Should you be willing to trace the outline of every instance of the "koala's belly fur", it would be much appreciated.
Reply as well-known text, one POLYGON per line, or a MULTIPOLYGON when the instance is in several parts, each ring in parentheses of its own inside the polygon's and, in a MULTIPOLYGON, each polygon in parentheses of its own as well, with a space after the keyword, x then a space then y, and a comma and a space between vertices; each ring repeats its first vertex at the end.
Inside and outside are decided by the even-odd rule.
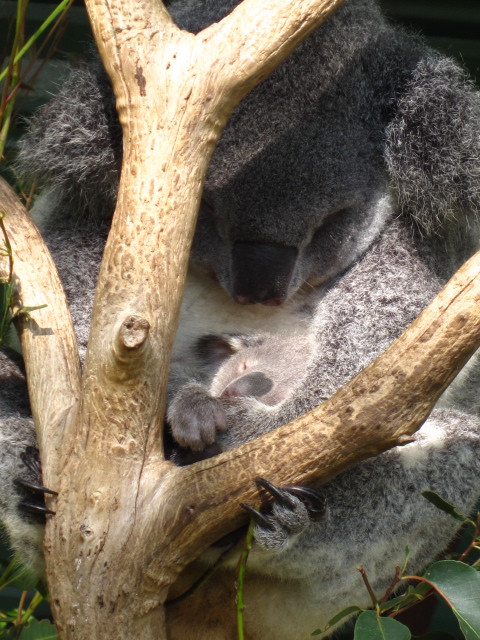
POLYGON ((189 269, 180 314, 177 334, 173 350, 172 360, 187 360, 191 358, 192 346, 199 336, 218 333, 247 334, 265 331, 266 326, 270 334, 295 335, 307 335, 310 329, 310 319, 316 302, 321 296, 321 291, 305 296, 300 292, 284 305, 280 307, 271 307, 256 305, 241 306, 235 303, 224 290, 209 278, 194 269, 189 269))

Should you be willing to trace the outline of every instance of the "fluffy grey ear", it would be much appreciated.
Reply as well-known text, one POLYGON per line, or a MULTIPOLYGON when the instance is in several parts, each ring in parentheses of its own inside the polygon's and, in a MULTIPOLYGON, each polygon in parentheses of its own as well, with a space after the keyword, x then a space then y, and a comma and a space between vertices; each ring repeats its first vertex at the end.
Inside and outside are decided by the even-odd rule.
POLYGON ((58 94, 30 120, 27 132, 20 141, 17 168, 19 175, 28 181, 35 178, 38 186, 48 185, 50 190, 60 195, 63 201, 69 203, 68 210, 73 213, 72 205, 82 214, 88 212, 101 217, 110 217, 114 208, 118 184, 122 149, 122 135, 115 109, 115 102, 109 81, 99 62, 91 65, 82 64, 73 68, 58 94))
POLYGON ((471 221, 479 217, 480 209, 480 95, 464 72, 454 61, 432 53, 419 62, 398 101, 395 115, 386 132, 386 160, 394 192, 397 196, 402 210, 412 215, 422 229, 428 233, 439 231, 447 224, 455 226, 456 220, 465 225, 465 216, 469 216, 471 221))

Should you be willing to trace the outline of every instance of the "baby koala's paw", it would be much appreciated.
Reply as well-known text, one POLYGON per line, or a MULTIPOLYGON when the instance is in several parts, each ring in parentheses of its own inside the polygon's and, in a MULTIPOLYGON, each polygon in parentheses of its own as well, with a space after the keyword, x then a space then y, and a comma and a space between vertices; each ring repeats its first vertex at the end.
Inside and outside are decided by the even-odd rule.
POLYGON ((203 451, 209 445, 214 443, 217 433, 226 431, 226 417, 225 412, 219 400, 211 396, 203 386, 195 383, 190 383, 182 388, 175 396, 167 411, 167 417, 174 440, 182 447, 188 448, 195 452, 203 451))
POLYGON ((291 538, 301 533, 314 522, 325 520, 327 510, 325 497, 321 491, 305 487, 295 486, 277 487, 265 479, 257 478, 256 483, 258 487, 262 489, 273 498, 273 502, 265 509, 258 511, 248 505, 242 504, 255 522, 254 537, 257 544, 265 550, 276 551, 286 548, 291 538))

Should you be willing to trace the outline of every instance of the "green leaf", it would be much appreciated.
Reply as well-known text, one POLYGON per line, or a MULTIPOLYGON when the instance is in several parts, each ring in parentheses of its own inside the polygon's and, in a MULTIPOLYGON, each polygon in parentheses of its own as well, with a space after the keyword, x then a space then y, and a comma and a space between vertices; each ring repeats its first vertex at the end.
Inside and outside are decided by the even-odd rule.
POLYGON ((422 492, 422 496, 426 498, 430 502, 439 509, 447 513, 457 520, 464 522, 468 521, 469 519, 458 512, 456 510, 454 506, 446 501, 433 491, 427 490, 422 492))
POLYGON ((9 324, 10 308, 11 297, 12 293, 12 287, 11 283, 7 282, 0 282, 0 342, 6 335, 9 324))
POLYGON ((416 640, 459 640, 457 638, 449 633, 438 631, 433 631, 421 636, 417 637, 416 636, 416 640))
POLYGON ((383 613, 392 609, 397 609, 401 608, 414 601, 419 599, 416 595, 406 593, 396 597, 390 599, 386 602, 380 603, 380 612, 383 613))
POLYGON ((55 626, 47 620, 40 621, 34 621, 22 630, 19 640, 57 640, 58 637, 55 626))
POLYGON ((0 590, 6 587, 14 587, 20 590, 30 590, 36 587, 39 580, 37 576, 25 567, 15 558, 14 558, 0 576, 0 590))
POLYGON ((421 582, 415 586, 410 585, 405 593, 399 596, 392 598, 387 601, 380 604, 380 611, 382 614, 387 611, 400 609, 410 604, 423 600, 426 594, 430 592, 432 588, 427 582, 421 582))
POLYGON ((347 607, 339 612, 332 618, 329 621, 324 629, 318 629, 314 631, 311 635, 313 636, 321 634, 344 618, 354 613, 360 612, 365 610, 357 606, 354 605, 347 607))
POLYGON ((429 584, 420 582, 416 585, 409 585, 406 592, 406 595, 415 595, 423 598, 431 589, 429 584))
POLYGON ((459 561, 446 560, 433 563, 426 571, 422 579, 433 587, 449 605, 457 618, 462 632, 467 640, 480 640, 480 575, 475 569, 459 561))
MULTIPOLYGON (((68 9, 71 0, 63 0, 59 4, 44 21, 29 40, 25 44, 20 51, 17 52, 15 56, 14 63, 18 63, 38 38, 60 14, 68 9)), ((6 76, 9 68, 5 68, 0 74, 0 83, 6 76)))
POLYGON ((403 624, 392 618, 382 618, 374 611, 365 611, 359 617, 355 627, 354 640, 410 640, 411 636, 409 629, 403 624))

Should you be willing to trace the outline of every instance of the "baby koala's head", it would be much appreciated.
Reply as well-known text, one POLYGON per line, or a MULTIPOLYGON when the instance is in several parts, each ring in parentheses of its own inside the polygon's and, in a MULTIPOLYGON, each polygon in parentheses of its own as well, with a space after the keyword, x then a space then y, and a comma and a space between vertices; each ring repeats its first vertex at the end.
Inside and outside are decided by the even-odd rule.
POLYGON ((209 335, 201 337, 197 344, 197 352, 201 360, 212 368, 212 377, 209 390, 213 397, 254 397, 264 404, 272 406, 282 402, 291 392, 302 378, 312 353, 312 343, 306 338, 285 335, 275 336, 267 334, 258 334, 253 336, 237 335, 209 335))

